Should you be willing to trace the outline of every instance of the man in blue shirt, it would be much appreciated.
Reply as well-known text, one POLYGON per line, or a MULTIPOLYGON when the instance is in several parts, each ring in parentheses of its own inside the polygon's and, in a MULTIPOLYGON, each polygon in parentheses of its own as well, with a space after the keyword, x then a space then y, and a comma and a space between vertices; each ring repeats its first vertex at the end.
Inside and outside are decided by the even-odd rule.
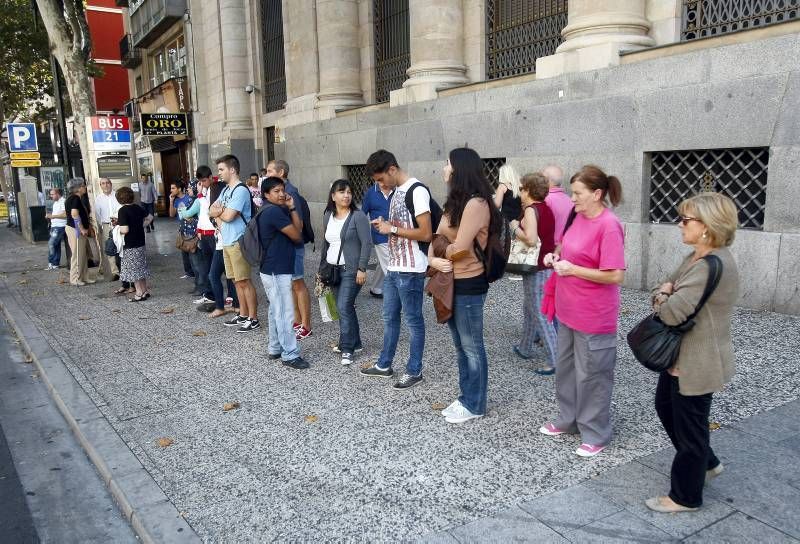
MULTIPOLYGON (((169 205, 169 216, 178 218, 178 232, 186 238, 192 238, 196 236, 196 219, 185 220, 178 217, 178 209, 186 210, 191 206, 194 199, 189 195, 185 193, 185 185, 183 181, 178 180, 170 184, 169 205)), ((190 294, 201 294, 203 286, 198 284, 202 282, 198 277, 196 264, 192 260, 192 254, 182 251, 183 266, 185 274, 180 279, 194 278, 195 285, 190 294)))
POLYGON ((260 276, 270 304, 268 313, 269 319, 269 336, 268 357, 274 360, 281 359, 284 365, 300 369, 308 368, 309 364, 301 358, 295 331, 293 327, 294 309, 292 297, 292 278, 294 274, 295 258, 295 244, 302 241, 302 222, 293 197, 286 192, 283 181, 276 177, 268 177, 262 182, 260 191, 265 204, 257 216, 259 231, 259 239, 263 249, 262 261, 260 267, 260 276))
MULTIPOLYGON (((304 280, 304 240, 302 239, 295 244, 295 264, 292 281, 292 286, 295 314, 293 325, 296 331, 297 340, 304 339, 312 335, 311 322, 311 308, 310 295, 304 280)), ((273 160, 268 163, 267 172, 269 176, 280 178, 284 184, 286 194, 291 195, 300 212, 303 199, 298 190, 288 179, 289 167, 288 162, 281 160, 273 160)), ((307 218, 301 217, 301 232, 303 223, 307 218)))
POLYGON ((240 313, 224 325, 238 328, 236 332, 245 333, 258 329, 260 325, 257 316, 257 295, 251 280, 251 268, 241 251, 239 242, 246 229, 246 225, 251 217, 251 198, 249 189, 239 180, 240 164, 234 155, 225 155, 217 160, 218 176, 225 187, 218 198, 209 208, 209 217, 215 220, 221 234, 226 278, 233 279, 240 306, 240 313))
MULTIPOLYGON (((362 210, 367 216, 370 221, 389 217, 389 206, 393 191, 391 187, 380 182, 376 182, 365 192, 362 203, 362 210)), ((371 295, 377 298, 383 298, 383 282, 389 261, 388 242, 388 235, 381 234, 377 229, 371 229, 373 245, 375 249, 379 264, 369 291, 371 295)))

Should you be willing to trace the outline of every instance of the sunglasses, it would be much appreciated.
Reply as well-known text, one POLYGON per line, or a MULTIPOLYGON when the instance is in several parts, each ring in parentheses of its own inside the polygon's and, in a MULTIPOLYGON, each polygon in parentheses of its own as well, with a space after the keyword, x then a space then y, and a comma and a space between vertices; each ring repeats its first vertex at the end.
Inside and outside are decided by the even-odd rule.
POLYGON ((678 222, 684 226, 688 226, 688 224, 692 221, 702 222, 700 219, 692 217, 686 216, 681 216, 678 222))

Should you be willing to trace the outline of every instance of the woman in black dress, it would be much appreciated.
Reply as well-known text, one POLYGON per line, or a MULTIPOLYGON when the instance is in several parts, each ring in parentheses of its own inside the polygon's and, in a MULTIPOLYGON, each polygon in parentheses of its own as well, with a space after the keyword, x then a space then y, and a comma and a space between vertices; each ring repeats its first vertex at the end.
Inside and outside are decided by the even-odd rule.
POLYGON ((147 263, 145 247, 145 236, 144 225, 147 215, 142 208, 134 204, 134 192, 128 187, 122 187, 116 191, 116 197, 121 206, 118 215, 118 223, 121 232, 124 236, 124 244, 121 259, 120 279, 127 282, 133 282, 135 289, 135 295, 128 300, 132 302, 139 302, 150 298, 146 278, 150 275, 147 263))

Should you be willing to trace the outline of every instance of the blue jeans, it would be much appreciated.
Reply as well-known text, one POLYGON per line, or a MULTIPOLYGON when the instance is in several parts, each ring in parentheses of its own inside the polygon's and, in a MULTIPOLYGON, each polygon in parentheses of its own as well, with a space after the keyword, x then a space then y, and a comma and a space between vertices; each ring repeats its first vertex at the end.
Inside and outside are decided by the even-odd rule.
POLYGON ((299 246, 295 246, 295 253, 294 272, 292 278, 293 280, 304 279, 304 259, 305 249, 303 244, 299 246))
POLYGON ((459 371, 460 403, 474 414, 481 415, 486 414, 486 409, 488 382, 488 362, 484 344, 483 327, 483 313, 486 295, 454 295, 453 315, 447 323, 451 333, 456 351, 457 360, 459 371))
MULTIPOLYGON (((208 276, 212 291, 216 309, 223 310, 225 303, 225 297, 221 277, 224 272, 224 262, 222 250, 215 250, 212 257, 208 276)), ((239 302, 232 279, 227 279, 227 293, 233 300, 233 308, 239 308, 239 302)))
POLYGON ((406 325, 410 334, 410 351, 405 373, 414 376, 419 376, 422 372, 422 359, 425 341, 425 326, 422 310, 425 273, 415 273, 388 271, 384 280, 383 291, 383 312, 384 332, 383 347, 376 366, 383 369, 391 368, 399 339, 401 314, 404 316, 406 325))
POLYGON ((296 333, 293 328, 294 312, 294 306, 292 294, 292 274, 281 274, 277 275, 260 273, 261 280, 270 303, 268 314, 268 354, 280 354, 283 361, 290 361, 301 356, 296 337, 296 333))
POLYGON ((335 292, 337 308, 339 315, 340 334, 339 339, 339 347, 342 353, 353 353, 355 349, 362 347, 359 324, 355 306, 355 300, 362 287, 356 283, 356 271, 345 269, 342 274, 341 284, 336 287, 335 292))
MULTIPOLYGON (((154 202, 150 203, 146 203, 142 202, 140 204, 143 209, 147 215, 151 215, 154 219, 155 217, 155 204, 154 202)), ((155 226, 154 222, 150 226, 154 231, 155 227, 155 226)))
POLYGON ((195 290, 212 299, 213 293, 210 288, 209 277, 209 273, 212 257, 215 250, 216 242, 215 238, 212 234, 211 236, 202 236, 194 253, 189 253, 189 258, 195 273, 195 290))
POLYGON ((50 236, 48 242, 48 263, 54 266, 59 266, 61 257, 61 244, 65 237, 65 227, 51 227, 50 232, 50 236))

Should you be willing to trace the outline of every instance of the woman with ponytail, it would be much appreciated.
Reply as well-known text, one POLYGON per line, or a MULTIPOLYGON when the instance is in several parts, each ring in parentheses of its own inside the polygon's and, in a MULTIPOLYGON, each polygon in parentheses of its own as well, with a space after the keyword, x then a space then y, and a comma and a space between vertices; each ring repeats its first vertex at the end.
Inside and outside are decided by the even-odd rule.
POLYGON ((611 440, 612 432, 610 413, 614 369, 616 361, 616 336, 620 302, 620 285, 623 281, 625 268, 623 227, 610 208, 618 205, 622 199, 622 187, 617 177, 607 175, 598 167, 589 165, 584 167, 571 178, 572 200, 575 206, 576 217, 565 233, 560 246, 544 257, 544 265, 553 267, 558 276, 555 293, 555 311, 558 322, 558 352, 556 368, 556 393, 560 412, 556 419, 543 425, 540 430, 544 435, 555 436, 565 433, 580 433, 582 443, 575 453, 583 457, 591 457, 602 451, 611 440))

